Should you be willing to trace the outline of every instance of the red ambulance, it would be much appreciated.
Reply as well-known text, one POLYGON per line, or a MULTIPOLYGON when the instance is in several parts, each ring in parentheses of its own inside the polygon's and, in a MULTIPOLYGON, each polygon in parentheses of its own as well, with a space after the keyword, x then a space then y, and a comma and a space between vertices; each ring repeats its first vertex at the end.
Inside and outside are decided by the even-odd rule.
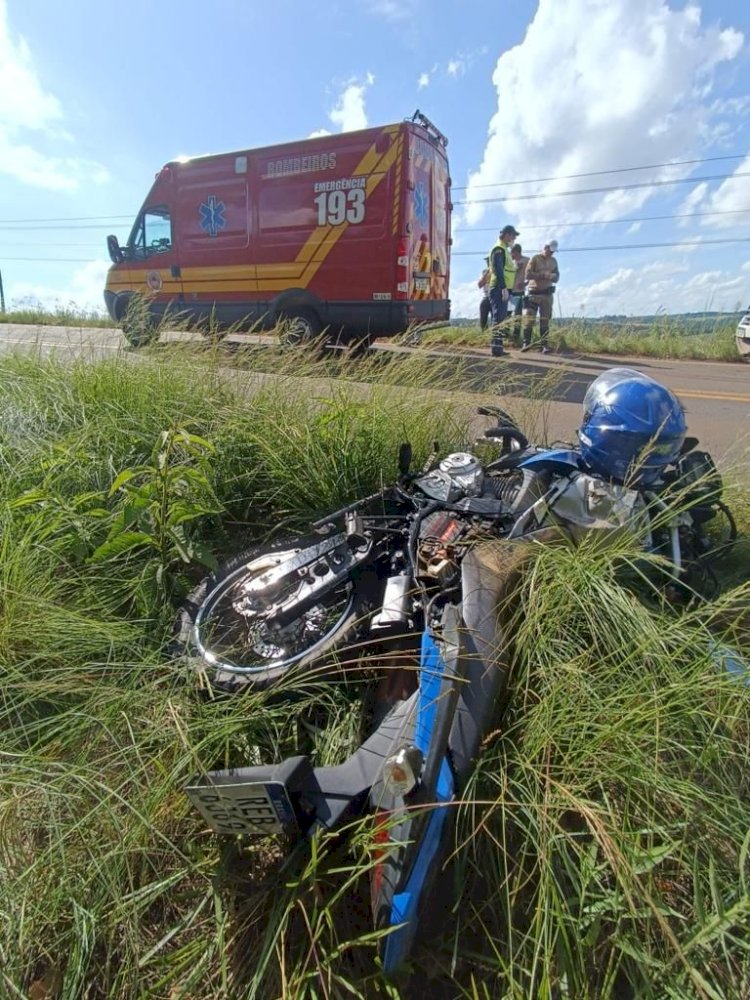
POLYGON ((135 294, 148 303, 148 322, 158 323, 166 313, 227 327, 273 326, 283 318, 286 339, 296 342, 314 338, 325 330, 336 343, 362 343, 405 330, 409 324, 448 320, 451 198, 445 137, 419 112, 410 120, 381 127, 308 139, 300 142, 171 162, 160 171, 122 248, 114 235, 107 239, 111 263, 104 294, 107 309, 135 344, 143 337, 142 328, 127 323, 129 302, 135 294))

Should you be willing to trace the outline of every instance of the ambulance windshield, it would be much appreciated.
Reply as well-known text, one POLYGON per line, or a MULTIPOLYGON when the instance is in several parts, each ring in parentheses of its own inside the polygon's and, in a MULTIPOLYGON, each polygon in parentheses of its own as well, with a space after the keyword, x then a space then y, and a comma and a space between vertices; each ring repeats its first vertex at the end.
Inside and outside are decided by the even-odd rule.
POLYGON ((171 220, 169 210, 164 206, 152 206, 143 210, 134 227, 128 242, 128 256, 140 259, 167 252, 172 249, 171 220))

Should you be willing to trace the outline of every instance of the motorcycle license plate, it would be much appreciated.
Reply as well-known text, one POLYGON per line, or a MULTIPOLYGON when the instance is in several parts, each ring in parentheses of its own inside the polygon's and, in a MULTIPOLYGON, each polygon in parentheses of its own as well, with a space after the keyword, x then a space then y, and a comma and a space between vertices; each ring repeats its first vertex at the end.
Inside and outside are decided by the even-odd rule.
POLYGON ((186 786, 185 791, 190 800, 215 833, 226 835, 278 835, 288 831, 295 823, 294 812, 284 784, 278 781, 230 784, 209 784, 186 786))

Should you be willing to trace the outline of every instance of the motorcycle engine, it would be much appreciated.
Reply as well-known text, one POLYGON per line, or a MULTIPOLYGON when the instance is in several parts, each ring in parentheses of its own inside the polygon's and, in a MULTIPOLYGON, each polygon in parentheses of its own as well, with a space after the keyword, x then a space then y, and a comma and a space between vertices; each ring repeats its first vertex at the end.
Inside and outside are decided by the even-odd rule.
POLYGON ((477 496, 481 494, 484 480, 484 474, 481 464, 475 456, 465 452, 458 452, 449 455, 441 461, 438 468, 427 473, 416 480, 416 484, 422 492, 433 499, 446 502, 452 502, 464 496, 477 496))
POLYGON ((477 458, 471 454, 466 452, 451 453, 439 463, 439 469, 453 480, 463 491, 468 496, 478 496, 481 492, 484 479, 484 473, 481 465, 477 458))

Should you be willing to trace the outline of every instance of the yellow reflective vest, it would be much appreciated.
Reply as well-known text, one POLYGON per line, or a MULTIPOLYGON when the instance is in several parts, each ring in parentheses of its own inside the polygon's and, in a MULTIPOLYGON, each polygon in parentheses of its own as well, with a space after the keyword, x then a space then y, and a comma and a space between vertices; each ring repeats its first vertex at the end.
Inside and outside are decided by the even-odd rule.
POLYGON ((514 284, 516 268, 511 256, 509 247, 505 246, 502 242, 498 241, 491 250, 490 255, 490 281, 489 285, 490 289, 495 288, 498 283, 497 276, 494 264, 495 258, 495 254, 499 251, 503 251, 503 268, 504 288, 512 289, 514 284))

